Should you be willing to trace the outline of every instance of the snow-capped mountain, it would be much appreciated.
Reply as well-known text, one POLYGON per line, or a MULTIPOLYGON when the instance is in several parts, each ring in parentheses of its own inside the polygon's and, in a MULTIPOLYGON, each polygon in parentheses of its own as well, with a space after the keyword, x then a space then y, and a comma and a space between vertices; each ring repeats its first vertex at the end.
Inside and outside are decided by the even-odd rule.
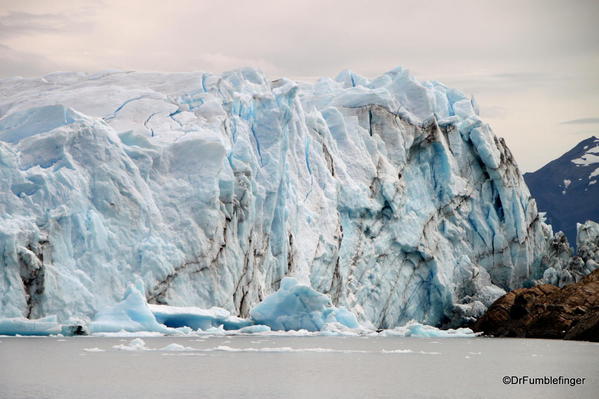
POLYGON ((588 220, 599 222, 599 139, 593 136, 580 142, 568 152, 534 172, 524 174, 524 178, 533 196, 536 200, 539 210, 547 213, 547 220, 553 227, 554 231, 563 231, 572 245, 576 243, 576 223, 583 223, 588 220))
POLYGON ((284 79, 270 81, 252 68, 216 75, 205 73, 56 73, 37 79, 16 78, 0 80, 0 317, 59 315, 59 319, 92 317, 99 310, 120 300, 128 284, 141 278, 148 302, 178 306, 221 307, 243 317, 289 275, 331 297, 334 304, 349 308, 363 323, 378 327, 393 327, 412 319, 434 325, 457 323, 478 316, 505 291, 541 277, 546 266, 542 263, 552 232, 542 221, 508 148, 479 117, 476 103, 462 93, 437 82, 419 82, 400 67, 370 81, 346 70, 335 79, 323 78, 311 85, 284 79))

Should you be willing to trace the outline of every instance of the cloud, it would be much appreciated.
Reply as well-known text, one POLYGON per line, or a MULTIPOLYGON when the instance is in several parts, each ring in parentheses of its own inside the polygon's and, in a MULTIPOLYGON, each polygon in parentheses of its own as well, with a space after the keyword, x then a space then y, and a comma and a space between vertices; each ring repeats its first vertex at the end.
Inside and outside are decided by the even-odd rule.
POLYGON ((533 88, 543 88, 552 87, 565 84, 571 81, 571 77, 566 74, 543 72, 531 72, 513 72, 491 73, 486 74, 482 73, 473 73, 449 75, 440 78, 441 81, 452 86, 460 88, 465 91, 477 94, 483 92, 519 92, 533 88))
POLYGON ((582 124, 599 124, 599 117, 592 117, 588 118, 583 118, 571 120, 560 122, 560 124, 577 124, 575 125, 582 124))
POLYGON ((59 70, 58 66, 43 56, 35 54, 19 51, 0 43, 0 76, 13 75, 16 73, 21 76, 38 76, 46 74, 50 71, 59 70))
POLYGON ((480 109, 481 116, 482 118, 497 119, 504 119, 506 118, 508 113, 506 108, 505 107, 499 106, 488 105, 480 109))
POLYGON ((53 14, 36 14, 25 12, 11 12, 0 16, 0 38, 5 38, 28 34, 32 34, 54 32, 59 32, 64 30, 71 25, 69 19, 63 15, 53 14))
POLYGON ((34 12, 10 10, 3 12, 0 3, 0 39, 6 40, 26 36, 34 37, 40 34, 67 34, 89 30, 93 25, 92 20, 97 11, 94 8, 81 6, 80 8, 71 10, 63 13, 51 12, 34 12))

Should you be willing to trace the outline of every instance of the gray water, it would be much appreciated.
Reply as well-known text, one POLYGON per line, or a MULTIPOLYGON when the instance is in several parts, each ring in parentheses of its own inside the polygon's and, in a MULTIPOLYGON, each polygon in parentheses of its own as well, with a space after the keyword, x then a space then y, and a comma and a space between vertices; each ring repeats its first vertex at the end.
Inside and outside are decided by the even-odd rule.
POLYGON ((148 350, 126 351, 113 346, 128 345, 131 339, 93 337, 49 338, 0 337, 0 398, 179 398, 505 398, 599 398, 599 343, 540 340, 469 338, 435 339, 392 337, 311 337, 235 336, 231 337, 164 337, 142 338, 148 350), (503 384, 504 376, 560 376, 585 378, 585 383, 576 386, 560 385, 503 384), (173 343, 188 347, 187 351, 157 350, 173 343))

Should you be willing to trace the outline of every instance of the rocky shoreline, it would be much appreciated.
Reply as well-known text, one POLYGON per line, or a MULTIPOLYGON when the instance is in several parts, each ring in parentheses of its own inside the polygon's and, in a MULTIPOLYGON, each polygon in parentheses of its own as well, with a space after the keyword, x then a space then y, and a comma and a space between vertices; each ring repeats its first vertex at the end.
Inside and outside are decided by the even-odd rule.
POLYGON ((486 335, 497 337, 541 338, 552 339, 581 340, 599 342, 599 269, 594 271, 576 283, 569 284, 561 288, 550 284, 544 284, 529 288, 519 289, 509 292, 494 302, 483 316, 476 321, 472 327, 475 332, 482 332, 486 335))

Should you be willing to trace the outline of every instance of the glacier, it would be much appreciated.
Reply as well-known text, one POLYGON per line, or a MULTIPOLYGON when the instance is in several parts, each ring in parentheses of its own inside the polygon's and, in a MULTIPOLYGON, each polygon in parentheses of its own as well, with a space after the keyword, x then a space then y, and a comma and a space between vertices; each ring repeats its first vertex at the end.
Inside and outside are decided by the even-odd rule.
MULTIPOLYGON (((475 99, 436 81, 418 81, 406 69, 397 68, 371 80, 349 71, 308 84, 283 78, 271 81, 257 70, 246 68, 223 73, 149 73, 122 71, 91 73, 60 72, 37 78, 0 79, 0 318, 38 319, 56 314, 58 324, 77 319, 101 326, 102 312, 116 307, 127 290, 154 306, 221 308, 233 317, 246 318, 289 277, 330 298, 331 306, 345 310, 368 328, 392 328, 412 321, 435 326, 458 326, 477 317, 505 291, 539 281, 546 269, 553 232, 543 221, 507 146, 480 117, 475 99), (145 291, 127 287, 138 280, 145 291)), ((150 318, 136 319, 122 309, 118 314, 104 314, 106 322, 118 316, 126 323, 154 323, 150 318)))
POLYGON ((589 220, 584 223, 576 223, 576 229, 577 233, 576 254, 572 254, 573 250, 569 247, 566 235, 561 231, 555 234, 543 262, 547 266, 539 283, 548 283, 560 287, 577 282, 590 273, 599 268, 599 223, 589 220))

